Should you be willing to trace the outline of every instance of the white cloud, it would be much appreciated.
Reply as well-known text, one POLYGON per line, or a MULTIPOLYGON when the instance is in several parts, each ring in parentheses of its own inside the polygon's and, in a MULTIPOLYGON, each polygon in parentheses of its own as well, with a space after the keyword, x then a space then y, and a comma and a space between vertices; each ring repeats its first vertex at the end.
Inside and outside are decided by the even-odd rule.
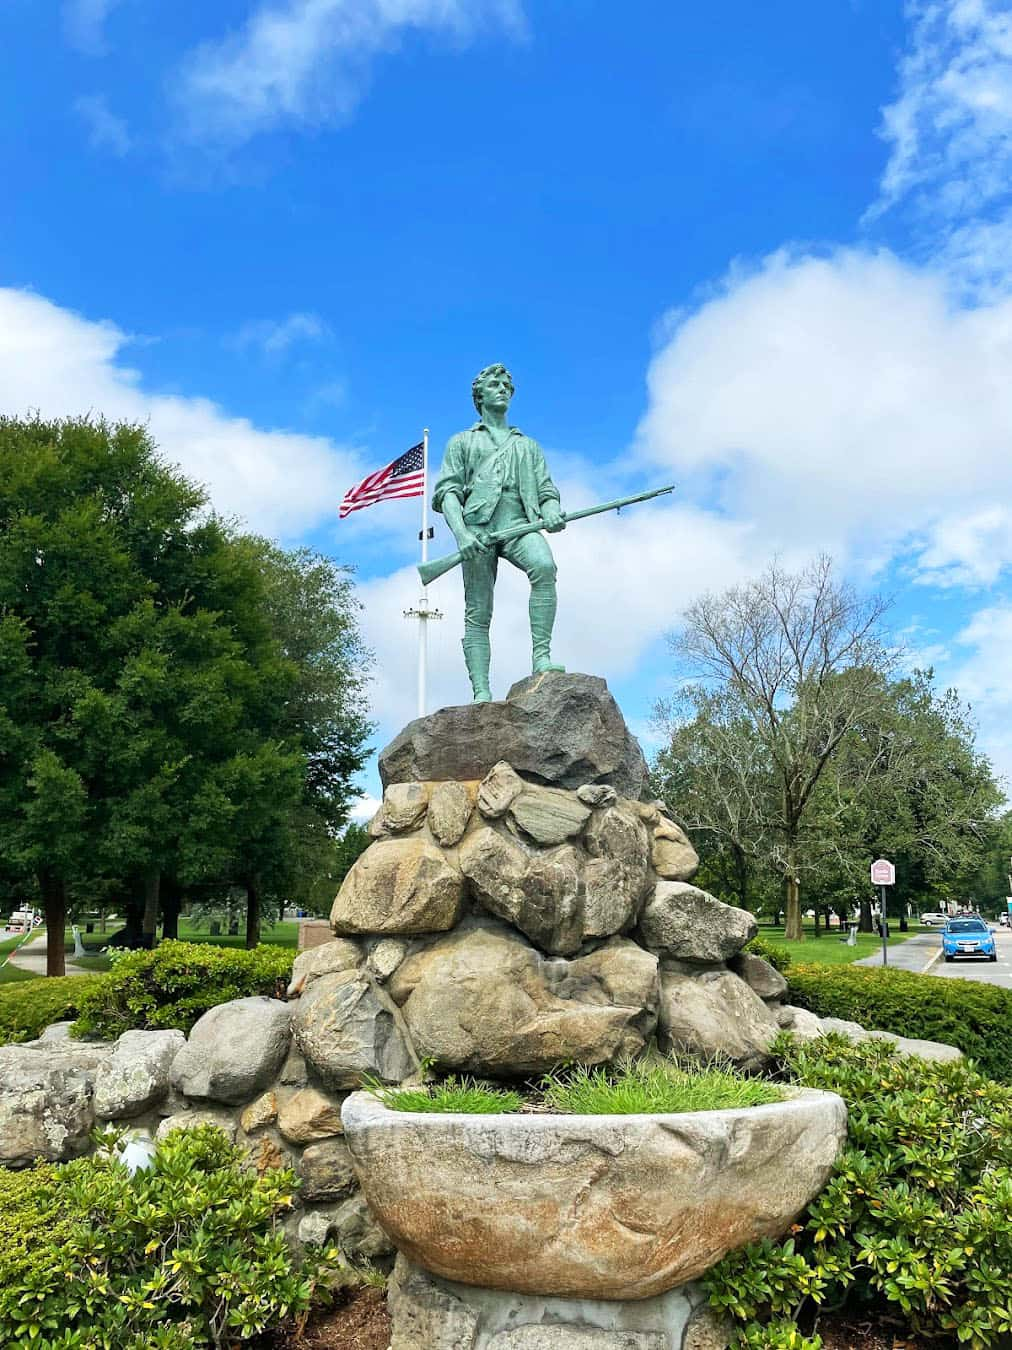
POLYGON ((890 254, 842 250, 826 258, 778 252, 749 276, 735 270, 721 293, 675 319, 669 340, 653 361, 648 376, 650 403, 639 432, 642 455, 689 477, 696 492, 708 485, 735 518, 752 521, 770 550, 789 546, 886 559, 903 547, 913 547, 922 567, 935 578, 953 568, 986 582, 1012 561, 1012 540, 993 508, 1012 499, 1012 465, 1008 429, 1012 422, 1012 299, 972 310, 951 307, 943 275, 913 268, 890 254))
POLYGON ((100 151, 106 151, 121 158, 129 153, 133 144, 126 121, 111 111, 106 96, 99 94, 79 97, 74 104, 74 109, 86 127, 91 148, 100 151))
POLYGON ((380 798, 367 794, 362 794, 350 811, 350 820, 361 825, 367 824, 374 816, 382 803, 380 798))
POLYGON ((883 109, 881 135, 892 146, 871 218, 903 202, 911 208, 933 253, 942 255, 953 283, 969 294, 993 295, 997 270, 1008 279, 1011 265, 1001 249, 1012 228, 1012 15, 1006 0, 907 0, 907 13, 911 23, 911 45, 899 68, 899 90, 895 101, 883 109))
POLYGON ((1009 654, 1012 650, 1012 603, 1006 602, 980 609, 956 638, 958 646, 965 650, 965 656, 946 669, 945 674, 958 688, 962 697, 969 701, 979 723, 982 744, 1005 781, 1006 789, 1012 792, 1012 683, 1009 679, 1009 654))
MULTIPOLYGON (((612 681, 634 673, 655 638, 676 624, 681 608, 702 590, 723 588, 745 577, 752 565, 753 538, 747 527, 718 519, 684 504, 637 506, 618 518, 613 514, 578 522, 550 540, 559 566, 559 609, 553 653, 570 670, 594 673, 612 681)), ((373 712, 381 723, 380 744, 416 715, 417 622, 404 619, 403 612, 417 604, 421 588, 413 566, 360 584, 366 642, 378 654, 371 698, 373 712)), ((429 600, 443 610, 444 618, 429 625, 429 707, 434 708, 471 700, 460 645, 463 629, 463 589, 458 569, 430 586, 429 600)), ((501 562, 495 595, 492 682, 494 696, 502 698, 512 683, 530 673, 530 640, 527 610, 529 587, 524 574, 501 562)), ((577 484, 560 483, 564 503, 573 505, 586 495, 577 484)))
POLYGON ((470 40, 478 29, 488 26, 516 33, 523 25, 520 0, 275 0, 259 5, 242 28, 217 41, 204 43, 188 56, 178 73, 172 89, 184 137, 194 142, 225 148, 241 145, 259 133, 287 126, 316 128, 345 120, 358 104, 375 58, 394 49, 410 30, 433 30, 459 42, 470 40))
POLYGON ((25 291, 0 288, 0 409, 14 415, 37 409, 44 417, 92 412, 113 419, 147 423, 166 458, 209 487, 213 503, 222 513, 239 515, 258 531, 292 538, 333 516, 347 486, 362 476, 363 465, 354 453, 321 437, 257 428, 244 418, 234 417, 209 399, 160 394, 146 389, 138 373, 121 363, 129 337, 112 324, 90 320, 25 291))
POLYGON ((110 14, 123 0, 64 0, 63 9, 64 30, 68 41, 80 50, 92 55, 101 54, 105 49, 105 23, 110 14))
POLYGON ((330 328, 318 315, 307 312, 295 312, 280 320, 258 320, 245 323, 230 341, 230 345, 240 348, 256 347, 268 355, 281 355, 297 342, 318 340, 330 335, 330 328))

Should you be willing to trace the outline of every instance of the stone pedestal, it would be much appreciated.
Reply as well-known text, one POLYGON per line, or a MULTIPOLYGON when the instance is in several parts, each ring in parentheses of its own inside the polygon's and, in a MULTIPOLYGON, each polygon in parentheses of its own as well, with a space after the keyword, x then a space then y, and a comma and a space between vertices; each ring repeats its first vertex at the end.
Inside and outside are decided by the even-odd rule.
POLYGON ((440 1279, 399 1255, 389 1287, 389 1307, 393 1324, 390 1350, 726 1350, 729 1329, 711 1312, 699 1284, 688 1284, 657 1297, 631 1302, 543 1297, 490 1290, 440 1279))

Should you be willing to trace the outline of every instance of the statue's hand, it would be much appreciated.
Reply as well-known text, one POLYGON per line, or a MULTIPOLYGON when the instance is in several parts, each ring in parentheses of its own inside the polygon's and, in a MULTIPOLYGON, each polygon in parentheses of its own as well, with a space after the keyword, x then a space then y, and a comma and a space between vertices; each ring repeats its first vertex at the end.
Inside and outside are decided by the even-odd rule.
POLYGON ((458 550, 464 560, 470 560, 489 550, 489 542, 483 531, 464 528, 457 537, 458 550))
POLYGON ((541 513, 545 528, 550 532, 558 532, 564 529, 566 525, 565 517, 559 504, 553 500, 549 500, 541 507, 541 513))

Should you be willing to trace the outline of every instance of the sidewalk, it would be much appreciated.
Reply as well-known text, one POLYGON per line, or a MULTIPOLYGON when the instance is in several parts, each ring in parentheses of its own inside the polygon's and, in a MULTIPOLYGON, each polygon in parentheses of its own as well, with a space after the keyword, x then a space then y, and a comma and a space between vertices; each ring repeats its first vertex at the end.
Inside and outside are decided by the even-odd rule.
MULTIPOLYGON (((10 963, 18 968, 44 977, 47 972, 47 934, 44 928, 35 932, 27 941, 12 952, 9 958, 10 963)), ((68 954, 66 960, 67 974, 95 974, 99 972, 77 965, 68 954)))

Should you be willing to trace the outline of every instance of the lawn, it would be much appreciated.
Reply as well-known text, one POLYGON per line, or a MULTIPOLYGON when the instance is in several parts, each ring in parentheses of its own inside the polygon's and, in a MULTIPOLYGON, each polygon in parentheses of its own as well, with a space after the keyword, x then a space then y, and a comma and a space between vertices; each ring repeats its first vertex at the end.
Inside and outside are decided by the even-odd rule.
MULTIPOLYGON (((837 930, 832 930, 827 934, 824 927, 817 938, 814 934, 814 926, 805 925, 805 939, 801 943, 784 940, 782 928, 765 924, 760 926, 760 935, 763 939, 781 948, 796 960, 825 965, 848 964, 881 951, 881 938, 878 934, 857 933, 855 946, 850 948, 837 930)), ((923 929, 913 923, 907 934, 900 933, 893 923, 888 943, 891 948, 920 933, 938 930, 923 929)))
MULTIPOLYGON (((245 948, 245 932, 242 923, 238 935, 210 935, 207 922, 196 927, 184 917, 179 920, 178 937, 182 941, 240 948, 245 948)), ((278 922, 272 926, 263 925, 261 939, 262 945, 273 945, 296 949, 298 937, 298 921, 278 922)), ((89 953, 99 953, 120 925, 111 925, 107 934, 81 932, 82 943, 89 953)), ((68 927, 65 936, 67 954, 71 956, 74 950, 73 932, 68 927)), ((106 968, 92 964, 89 958, 83 958, 82 965, 90 969, 106 968)))

